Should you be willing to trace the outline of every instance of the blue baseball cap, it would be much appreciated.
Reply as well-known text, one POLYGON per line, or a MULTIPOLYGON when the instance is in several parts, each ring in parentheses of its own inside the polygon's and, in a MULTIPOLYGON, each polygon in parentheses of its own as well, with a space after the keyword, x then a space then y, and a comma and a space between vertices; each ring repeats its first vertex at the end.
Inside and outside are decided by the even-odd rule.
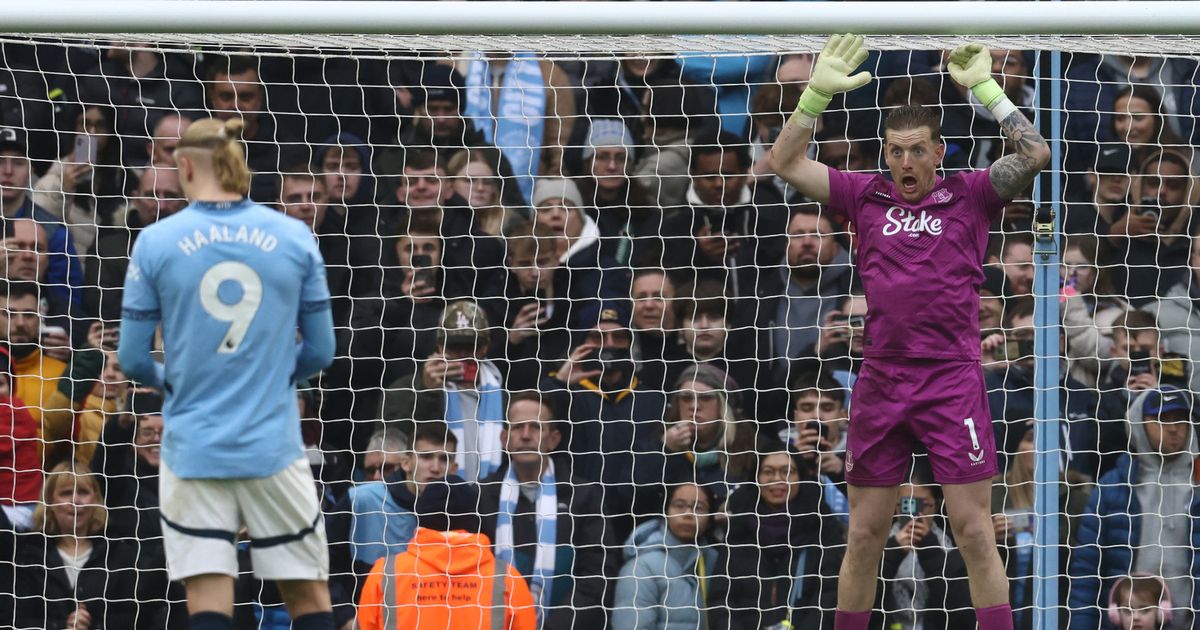
POLYGON ((1158 391, 1153 391, 1148 395, 1143 403, 1143 416, 1159 416, 1170 411, 1184 411, 1190 413, 1192 405, 1191 397, 1189 393, 1172 386, 1164 385, 1158 391))

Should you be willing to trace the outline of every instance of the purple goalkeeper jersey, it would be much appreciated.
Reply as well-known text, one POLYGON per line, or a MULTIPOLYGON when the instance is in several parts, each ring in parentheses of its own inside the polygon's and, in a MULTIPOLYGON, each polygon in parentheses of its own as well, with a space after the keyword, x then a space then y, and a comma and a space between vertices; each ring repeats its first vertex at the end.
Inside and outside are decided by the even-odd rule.
POLYGON ((856 265, 868 301, 864 345, 864 357, 967 360, 980 361, 979 296, 991 220, 999 214, 1005 204, 992 187, 987 170, 970 171, 938 179, 930 194, 914 205, 904 201, 890 180, 881 175, 849 173, 829 169, 830 200, 828 210, 853 222, 857 243, 856 265))

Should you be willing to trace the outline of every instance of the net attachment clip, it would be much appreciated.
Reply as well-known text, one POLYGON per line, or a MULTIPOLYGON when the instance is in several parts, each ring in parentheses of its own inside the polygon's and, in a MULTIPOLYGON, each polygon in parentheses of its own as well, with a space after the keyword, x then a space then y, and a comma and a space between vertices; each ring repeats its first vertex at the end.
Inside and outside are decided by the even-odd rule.
POLYGON ((1055 212, 1051 209, 1038 209, 1033 220, 1033 230, 1035 239, 1034 250, 1034 255, 1040 255, 1044 261, 1057 253, 1057 240, 1055 236, 1055 212))

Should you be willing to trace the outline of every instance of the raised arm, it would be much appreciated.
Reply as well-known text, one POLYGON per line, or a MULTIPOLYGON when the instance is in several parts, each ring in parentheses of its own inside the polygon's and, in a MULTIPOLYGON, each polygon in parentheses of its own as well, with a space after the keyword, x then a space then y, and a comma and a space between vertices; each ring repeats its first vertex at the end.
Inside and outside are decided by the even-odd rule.
POLYGON ((955 49, 951 54, 947 68, 956 82, 970 89, 977 99, 988 107, 995 117, 1015 152, 1004 156, 994 162, 989 170, 989 178, 998 196, 1004 199, 1011 199, 1027 189, 1037 175, 1050 161, 1051 153, 1047 142, 1005 94, 1003 90, 991 75, 992 58, 988 49, 980 44, 970 44, 955 49))
POLYGON ((815 62, 811 78, 800 99, 798 106, 769 152, 769 164, 776 173, 805 196, 820 203, 827 203, 829 199, 829 186, 828 167, 807 157, 807 149, 812 138, 816 121, 836 93, 847 92, 862 86, 871 80, 871 74, 865 71, 850 75, 867 58, 868 52, 862 47, 863 37, 848 34, 832 36, 815 62))

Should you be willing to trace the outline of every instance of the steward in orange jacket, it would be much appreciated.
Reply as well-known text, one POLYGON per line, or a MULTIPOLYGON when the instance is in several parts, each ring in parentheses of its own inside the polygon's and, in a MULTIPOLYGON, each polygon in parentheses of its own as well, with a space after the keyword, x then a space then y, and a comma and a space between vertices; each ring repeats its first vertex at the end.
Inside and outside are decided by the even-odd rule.
POLYGON ((419 526, 405 553, 383 557, 376 562, 363 587, 357 615, 360 630, 444 630, 462 628, 489 630, 537 630, 537 621, 533 599, 525 581, 517 570, 495 560, 490 539, 479 533, 478 490, 455 476, 448 481, 433 482, 423 489, 414 507, 419 526))

